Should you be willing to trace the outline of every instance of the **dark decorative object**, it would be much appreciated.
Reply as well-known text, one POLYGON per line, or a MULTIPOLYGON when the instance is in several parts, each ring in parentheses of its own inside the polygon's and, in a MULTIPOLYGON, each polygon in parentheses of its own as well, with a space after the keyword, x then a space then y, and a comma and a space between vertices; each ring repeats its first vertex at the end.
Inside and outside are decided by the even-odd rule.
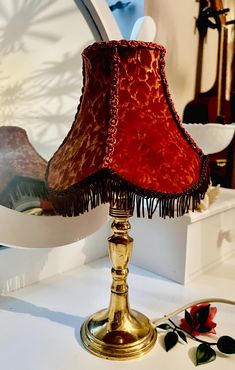
MULTIPOLYGON (((195 89, 195 98, 187 104, 184 110, 183 117, 183 122, 188 123, 215 123, 230 124, 233 120, 232 116, 233 110, 233 95, 229 102, 226 98, 227 62, 228 30, 228 24, 234 24, 226 21, 226 15, 229 11, 229 8, 224 8, 222 0, 199 0, 199 15, 196 21, 196 25, 199 33, 199 38, 197 62, 195 89), (208 28, 215 29, 218 31, 218 47, 216 71, 216 78, 212 88, 205 92, 201 92, 202 69, 203 57, 203 48, 208 28)), ((210 162, 211 179, 213 185, 219 184, 224 187, 235 188, 235 140, 226 148, 220 152, 209 156, 210 162)))

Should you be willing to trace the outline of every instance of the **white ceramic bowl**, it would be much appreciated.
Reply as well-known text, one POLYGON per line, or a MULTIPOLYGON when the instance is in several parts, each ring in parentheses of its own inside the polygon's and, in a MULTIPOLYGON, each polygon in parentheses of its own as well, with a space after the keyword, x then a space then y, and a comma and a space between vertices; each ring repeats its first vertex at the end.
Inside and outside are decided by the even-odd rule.
POLYGON ((197 123, 191 123, 187 124, 183 123, 183 126, 190 135, 205 154, 210 154, 214 153, 219 152, 227 147, 230 143, 234 135, 235 127, 235 123, 225 125, 217 123, 209 123, 205 124, 197 123))

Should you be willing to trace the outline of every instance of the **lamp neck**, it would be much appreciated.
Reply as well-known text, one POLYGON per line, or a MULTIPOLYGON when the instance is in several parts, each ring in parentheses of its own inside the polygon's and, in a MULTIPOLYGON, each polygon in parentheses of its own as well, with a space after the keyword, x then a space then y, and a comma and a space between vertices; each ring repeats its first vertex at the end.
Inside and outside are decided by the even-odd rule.
POLYGON ((112 263, 112 270, 111 270, 113 281, 111 287, 111 293, 109 309, 109 314, 110 324, 114 330, 118 330, 118 328, 122 326, 123 318, 129 315, 128 286, 126 281, 128 273, 128 264, 132 253, 133 239, 127 234, 131 227, 128 219, 129 211, 114 208, 110 207, 110 214, 115 217, 112 224, 113 235, 108 239, 109 243, 109 256, 112 263))
POLYGON ((119 219, 127 219, 133 215, 133 212, 131 208, 129 203, 129 199, 122 194, 117 198, 117 199, 110 203, 109 214, 112 217, 119 219))

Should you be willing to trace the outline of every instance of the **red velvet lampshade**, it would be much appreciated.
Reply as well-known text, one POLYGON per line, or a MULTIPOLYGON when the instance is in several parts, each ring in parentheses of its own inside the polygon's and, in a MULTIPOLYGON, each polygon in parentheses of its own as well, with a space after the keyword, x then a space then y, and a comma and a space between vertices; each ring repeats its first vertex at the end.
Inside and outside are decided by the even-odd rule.
POLYGON ((9 208, 15 209, 17 205, 21 208, 25 206, 26 207, 26 198, 28 199, 27 204, 29 204, 29 199, 35 198, 42 199, 47 198, 47 193, 45 183, 45 170, 46 172, 47 161, 42 158, 31 144, 25 130, 16 126, 1 126, 0 129, 0 204, 9 208))
POLYGON ((164 71, 164 61, 165 49, 161 46, 151 43, 121 40, 93 44, 83 51, 84 69, 84 87, 80 105, 72 127, 65 140, 50 161, 47 170, 47 183, 51 200, 56 210, 66 216, 78 215, 103 203, 110 202, 110 215, 114 217, 112 225, 113 234, 109 239, 109 255, 112 262, 112 273, 113 279, 109 307, 94 314, 83 323, 81 330, 81 336, 84 346, 93 354, 107 359, 121 360, 139 357, 149 351, 156 341, 157 333, 149 319, 141 313, 130 309, 128 299, 128 288, 126 281, 133 240, 127 233, 130 228, 129 219, 135 208, 138 216, 147 214, 150 219, 155 211, 159 210, 160 217, 181 215, 188 211, 191 202, 194 209, 207 189, 209 179, 207 158, 184 130, 175 111, 169 94, 164 71))
POLYGON ((115 201, 124 203, 131 210, 136 209, 138 215, 144 215, 145 208, 150 219, 157 208, 161 217, 174 216, 176 209, 179 216, 188 211, 191 199, 193 208, 195 208, 207 189, 209 179, 207 158, 183 128, 171 100, 164 71, 165 48, 154 43, 121 40, 97 43, 86 48, 83 53, 84 67, 84 86, 80 105, 71 129, 63 143, 50 161, 47 173, 47 181, 51 199, 57 211, 67 216, 78 215, 102 203, 115 201))

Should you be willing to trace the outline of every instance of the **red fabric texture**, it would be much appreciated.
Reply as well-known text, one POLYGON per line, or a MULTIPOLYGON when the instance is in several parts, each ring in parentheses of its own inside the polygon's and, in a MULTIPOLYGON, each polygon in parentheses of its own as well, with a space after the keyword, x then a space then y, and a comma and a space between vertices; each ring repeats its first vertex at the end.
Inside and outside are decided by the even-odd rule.
POLYGON ((49 188, 58 191, 64 191, 78 184, 83 180, 105 168, 110 171, 110 177, 114 173, 135 186, 144 190, 163 193, 181 193, 195 185, 200 180, 203 153, 184 130, 180 123, 169 94, 164 72, 164 48, 156 44, 121 41, 116 41, 105 43, 95 43, 83 51, 84 67, 84 89, 81 103, 70 132, 64 142, 50 161, 47 180, 49 188))
POLYGON ((50 186, 60 190, 65 189, 77 183, 101 169, 105 152, 110 111, 109 102, 110 85, 111 75, 110 66, 112 54, 111 49, 97 51, 89 60, 84 52, 84 64, 85 84, 81 104, 73 126, 64 144, 59 149, 50 164, 50 169, 48 181, 50 186))

